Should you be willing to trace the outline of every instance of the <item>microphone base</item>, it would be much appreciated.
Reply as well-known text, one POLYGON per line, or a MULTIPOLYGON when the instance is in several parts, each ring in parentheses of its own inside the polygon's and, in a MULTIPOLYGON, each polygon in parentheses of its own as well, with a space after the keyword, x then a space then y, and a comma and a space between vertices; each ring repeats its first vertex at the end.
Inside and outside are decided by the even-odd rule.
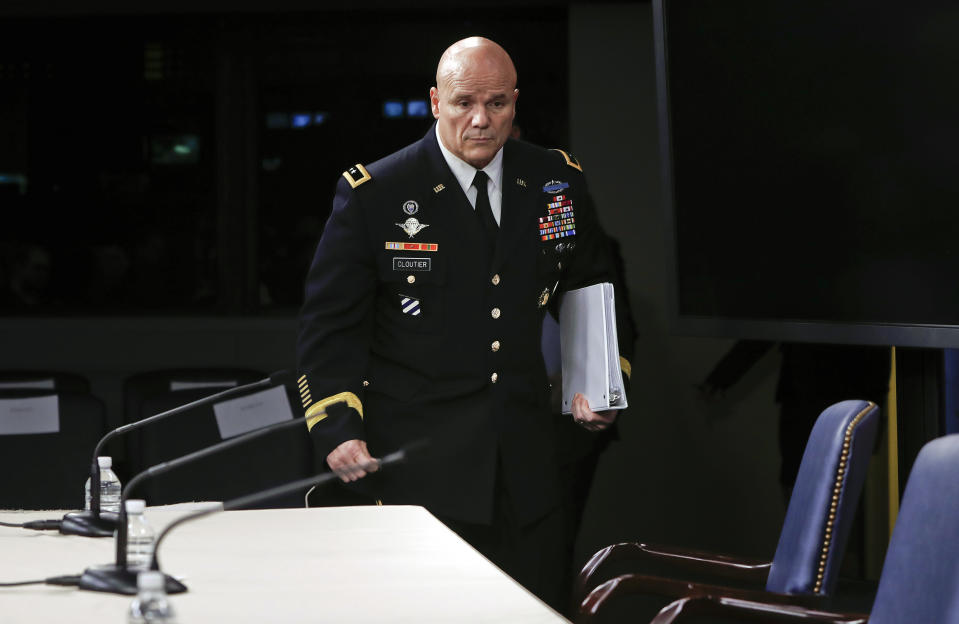
POLYGON ((95 515, 90 510, 85 511, 68 513, 63 518, 58 532, 64 534, 91 537, 112 537, 117 529, 118 525, 119 514, 101 511, 99 515, 95 515))
MULTIPOLYGON (((85 569, 79 582, 79 589, 83 590, 128 595, 134 595, 138 594, 137 581, 137 575, 140 570, 121 568, 113 564, 98 567, 85 569)), ((169 575, 165 575, 166 594, 176 594, 186 592, 188 587, 169 575)))

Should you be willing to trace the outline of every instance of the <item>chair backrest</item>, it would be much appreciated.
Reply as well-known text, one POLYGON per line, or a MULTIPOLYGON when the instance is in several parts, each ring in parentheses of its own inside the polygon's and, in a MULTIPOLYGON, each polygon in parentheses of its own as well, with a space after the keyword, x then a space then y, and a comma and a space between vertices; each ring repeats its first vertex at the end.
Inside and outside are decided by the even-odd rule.
MULTIPOLYGON (((198 500, 227 500, 312 475, 312 445, 305 423, 300 427, 295 427, 270 434, 145 481, 139 494, 152 505, 198 500)), ((223 405, 200 407, 155 423, 141 437, 141 461, 146 467, 181 456, 251 429, 282 419, 297 418, 291 408, 292 389, 280 387, 247 395, 235 402, 249 401, 241 409, 239 428, 234 420, 232 427, 227 421, 230 415, 223 412, 223 405)), ((204 389, 192 389, 157 395, 145 400, 141 408, 141 418, 202 398, 210 393, 204 389)), ((262 503, 264 507, 303 507, 303 493, 297 493, 262 503)))
POLYGON ((90 385, 88 380, 80 374, 57 371, 31 370, 1 370, 0 375, 0 391, 7 390, 31 390, 53 392, 64 392, 90 394, 90 385))
MULTIPOLYGON (((139 373, 125 379, 123 386, 124 411, 123 422, 128 423, 158 413, 143 410, 144 402, 150 398, 184 390, 196 390, 192 396, 196 399, 201 398, 229 388, 263 379, 266 375, 258 371, 243 369, 210 367, 202 368, 166 369, 139 373)), ((150 465, 142 462, 141 439, 150 433, 139 430, 130 433, 125 439, 130 475, 136 474, 150 465)), ((165 402, 168 408, 176 407, 176 404, 165 402)))
POLYGON ((930 441, 921 450, 910 473, 895 527, 887 552, 869 622, 875 624, 917 622, 942 623, 959 621, 959 504, 959 433, 930 441))
POLYGON ((852 526, 878 429, 879 409, 874 403, 861 400, 848 400, 831 405, 820 414, 807 441, 804 453, 766 585, 767 591, 790 594, 831 594, 835 588, 848 536, 852 526))
POLYGON ((84 482, 89 475, 91 456, 96 443, 105 432, 105 410, 102 401, 88 394, 76 393, 53 393, 16 396, 5 392, 0 400, 0 446, 0 472, 6 476, 0 489, 0 509, 82 509, 84 482))

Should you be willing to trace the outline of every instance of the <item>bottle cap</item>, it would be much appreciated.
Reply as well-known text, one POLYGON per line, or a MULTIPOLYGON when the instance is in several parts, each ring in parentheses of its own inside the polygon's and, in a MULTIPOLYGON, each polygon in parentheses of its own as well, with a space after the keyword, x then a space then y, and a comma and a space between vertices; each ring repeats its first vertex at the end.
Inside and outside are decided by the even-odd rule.
POLYGON ((157 591, 164 588, 165 580, 164 574, 162 572, 153 570, 139 572, 137 578, 137 585, 139 590, 148 590, 157 591))
POLYGON ((125 506, 127 513, 143 513, 145 508, 145 500, 141 499, 129 499, 125 502, 125 506))
POLYGON ((98 466, 102 469, 107 469, 112 468, 112 456, 99 456, 97 459, 98 466))

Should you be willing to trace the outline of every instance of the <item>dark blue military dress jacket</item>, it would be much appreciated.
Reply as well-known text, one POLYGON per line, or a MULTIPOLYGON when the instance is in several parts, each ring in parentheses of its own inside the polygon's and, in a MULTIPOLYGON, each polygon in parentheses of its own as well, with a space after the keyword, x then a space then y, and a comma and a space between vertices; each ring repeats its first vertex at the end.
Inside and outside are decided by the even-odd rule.
MULTIPOLYGON (((355 165, 339 181, 332 211, 308 275, 298 341, 299 386, 307 422, 319 459, 348 439, 366 439, 371 455, 380 457, 414 440, 429 439, 429 446, 406 465, 359 481, 385 503, 422 504, 436 514, 468 522, 487 523, 492 517, 497 468, 519 522, 533 521, 557 505, 559 490, 552 425, 548 402, 549 390, 539 343, 543 316, 565 290, 603 281, 614 281, 606 238, 599 226, 579 164, 568 154, 511 140, 504 146, 502 216, 494 251, 490 252, 479 220, 439 150, 434 126, 422 140, 368 166, 355 165)), ((629 360, 633 333, 620 329, 621 353, 629 360)))

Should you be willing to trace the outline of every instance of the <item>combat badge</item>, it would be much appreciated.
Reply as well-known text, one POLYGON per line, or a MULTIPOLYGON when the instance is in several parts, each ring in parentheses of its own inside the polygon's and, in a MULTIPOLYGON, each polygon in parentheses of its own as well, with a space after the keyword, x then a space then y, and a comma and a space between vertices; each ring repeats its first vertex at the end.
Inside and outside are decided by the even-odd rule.
POLYGON ((416 218, 412 217, 401 223, 396 223, 396 225, 402 229, 411 239, 418 233, 427 227, 429 227, 428 224, 421 224, 416 218))
POLYGON ((543 192, 549 193, 555 195, 559 193, 565 189, 569 187, 569 183, 553 180, 551 180, 542 187, 543 192))
POLYGON ((409 200, 403 204, 403 210, 406 214, 411 216, 417 213, 419 207, 417 202, 413 200, 409 200))

